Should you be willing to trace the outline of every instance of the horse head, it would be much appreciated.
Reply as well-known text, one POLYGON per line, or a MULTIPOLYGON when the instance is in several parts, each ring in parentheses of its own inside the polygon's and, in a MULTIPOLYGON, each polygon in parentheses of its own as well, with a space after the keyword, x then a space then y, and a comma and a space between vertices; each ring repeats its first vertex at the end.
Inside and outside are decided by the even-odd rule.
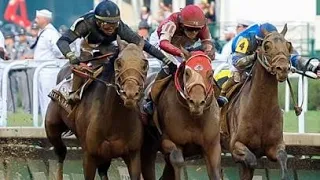
POLYGON ((211 59, 201 51, 189 52, 182 48, 182 53, 183 51, 185 61, 182 64, 176 74, 175 83, 179 91, 181 96, 186 100, 189 110, 192 115, 199 116, 203 114, 204 110, 208 104, 208 100, 212 100, 213 90, 213 72, 211 66, 211 59), (183 88, 179 84, 179 71, 181 71, 181 77, 183 84, 183 88))
POLYGON ((291 43, 287 41, 284 37, 287 31, 287 25, 286 23, 281 33, 274 31, 275 32, 270 32, 264 31, 265 38, 263 39, 258 56, 257 58, 264 68, 270 73, 274 75, 276 75, 276 77, 279 82, 283 82, 287 79, 290 68, 290 53, 292 52, 293 48, 291 43))
POLYGON ((142 39, 139 45, 123 42, 118 36, 117 41, 119 48, 120 53, 114 63, 115 75, 115 83, 118 89, 118 93, 124 102, 124 105, 129 108, 135 108, 140 100, 143 96, 144 84, 148 69, 148 62, 144 55, 143 50, 144 42, 142 39))

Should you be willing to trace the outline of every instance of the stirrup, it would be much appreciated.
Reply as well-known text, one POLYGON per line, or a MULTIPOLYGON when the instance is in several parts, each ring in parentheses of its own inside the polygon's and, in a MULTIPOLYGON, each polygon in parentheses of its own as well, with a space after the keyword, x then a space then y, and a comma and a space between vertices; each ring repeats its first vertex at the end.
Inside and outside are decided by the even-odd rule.
POLYGON ((229 102, 227 98, 224 96, 219 96, 217 99, 217 100, 219 107, 223 107, 224 106, 229 102))
POLYGON ((69 104, 73 104, 77 103, 81 100, 79 94, 78 96, 78 92, 76 91, 74 92, 70 92, 67 98, 68 99, 66 99, 69 104))
POLYGON ((143 111, 149 115, 152 115, 153 113, 153 102, 151 101, 149 101, 143 105, 143 111))

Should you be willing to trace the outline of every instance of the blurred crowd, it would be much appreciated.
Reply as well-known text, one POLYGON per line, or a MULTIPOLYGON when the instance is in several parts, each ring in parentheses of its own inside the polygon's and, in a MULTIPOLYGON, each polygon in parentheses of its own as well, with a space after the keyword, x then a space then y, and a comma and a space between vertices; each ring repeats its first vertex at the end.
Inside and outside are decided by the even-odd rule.
MULTIPOLYGON (((14 60, 29 59, 33 59, 34 49, 31 49, 31 47, 35 42, 37 38, 40 29, 37 23, 33 21, 30 27, 31 28, 26 29, 17 25, 13 24, 7 24, 1 27, 0 29, 0 33, 2 33, 4 40, 4 45, 5 55, 4 60, 14 60)), ((61 25, 58 30, 60 34, 63 34, 65 31, 69 29, 66 25, 61 25)))
MULTIPOLYGON (((45 61, 65 58, 57 47, 56 43, 60 36, 70 28, 62 24, 57 30, 52 23, 52 14, 49 10, 43 9, 35 12, 36 18, 27 29, 25 29, 17 25, 12 24, 0 25, 0 57, 5 60, 21 60, 25 59, 46 60, 45 61), (3 57, 1 57, 1 53, 2 51, 3 57)), ((17 107, 21 107, 27 112, 32 112, 32 80, 35 69, 29 68, 27 69, 16 69, 11 71, 9 75, 9 84, 8 111, 16 111, 17 107), (19 96, 14 96, 11 94, 19 94, 19 96)), ((144 6, 141 8, 140 17, 140 21, 138 25, 137 33, 141 36, 148 40, 151 34, 161 22, 172 14, 172 4, 161 2, 159 12, 151 12, 150 7, 144 6)), ((39 94, 39 100, 41 113, 44 118, 46 108, 50 99, 46 96, 55 85, 57 70, 49 70, 44 69, 38 80, 40 81, 39 94)), ((225 30, 225 39, 226 44, 220 47, 217 43, 216 48, 218 49, 216 58, 225 58, 231 53, 231 42, 234 36, 243 30, 251 24, 251 22, 239 20, 236 27, 227 27, 225 30)), ((209 23, 216 23, 215 6, 214 1, 202 1, 196 5, 202 9, 209 23)), ((70 45, 72 51, 79 55, 81 39, 79 39, 70 45)))
MULTIPOLYGON (((140 21, 138 27, 138 34, 146 39, 149 39, 149 36, 162 21, 168 17, 173 13, 172 6, 172 4, 164 3, 165 2, 160 2, 160 7, 158 11, 159 12, 151 12, 149 7, 145 6, 142 7, 140 13, 140 21)), ((196 5, 200 7, 203 11, 205 15, 208 20, 208 23, 215 23, 216 21, 215 9, 215 5, 214 1, 207 3, 209 2, 204 0, 197 4, 196 5)))

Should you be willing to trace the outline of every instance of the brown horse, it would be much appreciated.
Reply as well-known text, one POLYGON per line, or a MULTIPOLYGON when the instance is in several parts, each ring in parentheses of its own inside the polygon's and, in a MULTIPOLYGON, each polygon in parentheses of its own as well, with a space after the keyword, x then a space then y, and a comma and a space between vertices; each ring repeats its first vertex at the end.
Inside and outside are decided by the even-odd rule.
MULTIPOLYGON (((48 108, 45 123, 47 137, 54 147, 54 150, 59 159, 59 164, 57 178, 62 180, 63 164, 66 154, 66 147, 61 138, 62 133, 71 130, 79 140, 84 153, 83 160, 84 175, 86 180, 93 180, 97 169, 102 179, 108 179, 107 174, 112 158, 122 157, 127 165, 131 179, 140 179, 141 168, 140 157, 140 150, 142 145, 143 135, 143 127, 139 117, 138 103, 143 95, 144 83, 148 68, 148 63, 143 53, 143 48, 144 42, 142 41, 139 46, 132 44, 125 44, 118 39, 119 53, 117 59, 104 65, 104 69, 100 79, 111 86, 106 86, 106 84, 97 81, 93 81, 85 92, 82 99, 75 112, 74 121, 67 118, 67 114, 55 101, 51 101, 48 108)), ((61 71, 60 76, 66 76, 67 69, 61 71)))
POLYGON ((264 31, 265 37, 258 52, 257 58, 252 68, 251 79, 247 79, 237 94, 231 99, 229 107, 222 108, 222 122, 226 116, 227 132, 228 136, 226 139, 227 148, 232 153, 233 159, 237 162, 241 163, 241 180, 253 179, 254 169, 257 163, 257 159, 265 155, 271 160, 280 162, 282 179, 288 179, 287 168, 287 154, 285 150, 285 145, 283 139, 283 115, 278 103, 278 82, 282 82, 286 80, 288 76, 290 65, 290 54, 292 50, 292 46, 290 42, 286 41, 284 37, 287 30, 286 24, 281 33, 275 32, 268 32, 264 31))
MULTIPOLYGON (((168 85, 163 91, 159 97, 158 103, 155 102, 156 108, 154 115, 154 121, 159 123, 159 128, 162 133, 161 149, 165 155, 166 165, 162 179, 181 179, 181 168, 184 162, 184 156, 193 155, 194 152, 202 153, 206 161, 208 174, 210 179, 220 179, 220 167, 221 153, 219 127, 220 111, 213 92, 214 84, 212 76, 213 72, 211 66, 211 60, 202 52, 192 52, 192 54, 184 50, 183 51, 187 60, 180 65, 174 79, 171 80, 168 85), (191 154, 186 153, 191 150, 191 154)), ((154 160, 157 149, 149 144, 152 140, 150 137, 145 143, 142 154, 143 172, 144 179, 155 179, 154 170, 154 160)))

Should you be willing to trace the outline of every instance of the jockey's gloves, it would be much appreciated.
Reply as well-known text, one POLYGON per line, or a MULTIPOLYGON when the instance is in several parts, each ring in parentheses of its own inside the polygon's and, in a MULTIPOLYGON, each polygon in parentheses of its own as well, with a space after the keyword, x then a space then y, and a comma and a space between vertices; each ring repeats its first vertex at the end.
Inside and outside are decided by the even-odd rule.
POLYGON ((256 57, 256 53, 254 53, 254 54, 246 56, 243 57, 239 59, 236 63, 236 67, 242 70, 247 68, 251 66, 256 57))
POLYGON ((66 55, 66 56, 69 60, 70 64, 79 64, 80 62, 80 61, 76 56, 74 53, 75 52, 68 52, 66 55))

